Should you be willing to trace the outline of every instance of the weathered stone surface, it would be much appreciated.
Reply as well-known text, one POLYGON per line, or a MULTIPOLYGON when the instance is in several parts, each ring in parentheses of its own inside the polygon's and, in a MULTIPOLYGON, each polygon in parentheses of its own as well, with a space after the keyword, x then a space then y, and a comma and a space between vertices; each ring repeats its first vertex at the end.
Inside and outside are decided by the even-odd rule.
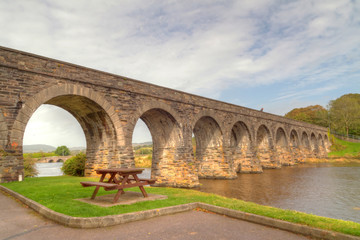
POLYGON ((166 88, 87 68, 15 50, 0 47, 0 181, 14 181, 23 173, 22 142, 25 127, 33 112, 42 104, 50 104, 58 106, 68 111, 77 119, 83 130, 87 141, 87 160, 85 172, 87 176, 95 175, 94 169, 100 168, 134 167, 134 158, 132 146, 133 131, 137 121, 141 118, 150 130, 153 140, 152 178, 157 179, 156 186, 195 187, 199 185, 198 178, 220 178, 231 179, 236 177, 236 172, 247 173, 260 173, 265 168, 279 168, 283 165, 290 165, 301 162, 306 158, 325 157, 330 145, 325 128, 238 106, 166 88), (192 144, 192 135, 196 140, 196 149, 195 153, 192 144))

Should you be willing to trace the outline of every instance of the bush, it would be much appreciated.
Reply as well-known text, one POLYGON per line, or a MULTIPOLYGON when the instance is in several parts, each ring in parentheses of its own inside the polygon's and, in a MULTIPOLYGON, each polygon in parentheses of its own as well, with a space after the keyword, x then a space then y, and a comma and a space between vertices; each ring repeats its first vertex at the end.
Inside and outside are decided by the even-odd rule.
POLYGON ((74 176, 84 176, 85 166, 86 158, 86 154, 85 154, 81 152, 80 153, 73 157, 67 160, 63 165, 62 170, 65 173, 63 174, 74 176))
POLYGON ((35 166, 36 161, 37 160, 29 157, 24 157, 24 177, 33 177, 37 175, 38 173, 38 172, 35 166))

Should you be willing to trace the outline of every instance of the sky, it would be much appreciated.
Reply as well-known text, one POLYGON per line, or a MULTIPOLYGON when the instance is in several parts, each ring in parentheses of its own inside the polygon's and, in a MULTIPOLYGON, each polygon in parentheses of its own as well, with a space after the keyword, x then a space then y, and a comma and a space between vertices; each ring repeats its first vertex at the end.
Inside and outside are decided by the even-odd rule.
MULTIPOLYGON (((282 115, 295 108, 318 104, 326 107, 329 102, 346 93, 360 93, 360 1, 352 0, 321 0, 267 1, 263 0, 221 1, 198 1, 106 0, 51 0, 1 0, 0 5, 0 45, 112 73, 174 89, 255 109, 264 108, 265 112, 282 115)), ((33 116, 27 126, 24 138, 24 144, 42 141, 57 145, 63 140, 55 140, 56 136, 38 137, 36 129, 48 134, 53 126, 63 126, 66 132, 78 135, 81 130, 71 115, 66 117, 60 110, 51 106, 43 105, 33 116), (63 117, 52 117, 59 114, 63 117)), ((132 142, 145 142, 151 138, 142 122, 137 126, 132 142)), ((74 141, 68 136, 67 145, 84 146, 84 142, 74 141)))

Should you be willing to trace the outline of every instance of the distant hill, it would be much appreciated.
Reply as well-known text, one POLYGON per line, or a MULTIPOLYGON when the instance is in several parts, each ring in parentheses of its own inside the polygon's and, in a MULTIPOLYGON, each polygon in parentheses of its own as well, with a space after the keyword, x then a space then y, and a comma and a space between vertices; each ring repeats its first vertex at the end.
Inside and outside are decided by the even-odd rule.
POLYGON ((56 148, 52 146, 43 144, 34 144, 32 145, 24 145, 23 148, 23 153, 28 153, 41 152, 39 151, 46 152, 51 152, 56 150, 56 148))
POLYGON ((69 150, 72 151, 85 151, 86 149, 86 147, 85 147, 79 146, 81 147, 69 147, 69 150))
POLYGON ((139 146, 152 145, 152 142, 145 142, 141 143, 132 143, 133 146, 139 146))

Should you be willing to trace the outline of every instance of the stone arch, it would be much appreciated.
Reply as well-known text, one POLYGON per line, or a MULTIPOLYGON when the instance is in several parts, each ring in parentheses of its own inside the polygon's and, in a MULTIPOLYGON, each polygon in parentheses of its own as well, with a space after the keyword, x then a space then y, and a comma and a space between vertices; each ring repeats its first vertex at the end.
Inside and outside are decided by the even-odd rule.
POLYGON ((218 115, 213 111, 208 110, 204 110, 195 115, 191 123, 192 130, 193 129, 194 129, 196 124, 198 123, 201 118, 205 117, 212 118, 219 127, 220 130, 222 134, 226 131, 223 130, 225 129, 224 122, 222 119, 220 119, 218 115))
POLYGON ((158 108, 154 108, 146 111, 140 117, 144 122, 147 126, 149 130, 152 137, 153 143, 153 152, 151 174, 152 178, 156 179, 158 185, 162 185, 165 183, 169 186, 176 186, 177 172, 178 169, 174 167, 177 161, 177 148, 181 143, 183 138, 180 126, 174 117, 168 112, 158 108), (168 176, 171 176, 171 179, 168 179, 168 176), (174 182, 169 182, 171 180, 174 182))
POLYGON ((311 150, 309 138, 307 133, 305 131, 302 133, 302 137, 301 141, 302 145, 305 149, 311 150))
MULTIPOLYGON (((117 148, 119 141, 118 136, 123 136, 121 128, 115 128, 114 123, 120 122, 114 107, 105 99, 104 95, 89 88, 73 84, 60 84, 48 88, 41 91, 35 95, 25 99, 22 107, 20 110, 14 123, 11 135, 11 140, 22 144, 23 135, 27 123, 31 116, 40 105, 45 104, 51 104, 62 108, 66 110, 74 116, 80 124, 84 132, 87 144, 87 160, 85 172, 86 176, 95 175, 94 170, 98 168, 121 167, 121 162, 117 153, 117 148)), ((22 147, 18 153, 18 157, 22 159, 22 147)))
POLYGON ((318 141, 315 134, 313 133, 311 133, 310 142, 311 150, 314 157, 317 157, 319 153, 319 148, 318 141))
POLYGON ((209 116, 203 116, 198 119, 193 128, 193 132, 195 137, 196 145, 196 152, 195 161, 198 168, 198 172, 199 178, 235 178, 236 176, 235 172, 232 168, 231 163, 226 159, 223 147, 223 133, 219 124, 213 117, 209 116))
POLYGON ((274 147, 271 134, 269 129, 266 125, 262 124, 257 128, 256 135, 256 155, 259 160, 262 167, 265 168, 278 168, 281 166, 279 161, 275 160, 274 157, 274 147))
POLYGON ((283 128, 282 127, 278 127, 276 131, 275 138, 275 145, 277 158, 280 160, 280 164, 283 165, 293 165, 292 160, 292 158, 289 149, 289 145, 288 140, 286 136, 286 134, 283 128))
POLYGON ((246 173, 255 172, 261 172, 262 170, 259 164, 253 163, 253 155, 252 148, 253 150, 252 141, 252 137, 248 125, 243 121, 238 121, 233 124, 231 131, 230 142, 230 146, 232 158, 233 166, 236 172, 246 173))
POLYGON ((304 159, 301 154, 300 144, 300 140, 298 134, 298 132, 294 129, 292 129, 290 133, 290 137, 289 144, 292 156, 293 162, 296 163, 302 162, 304 159))

